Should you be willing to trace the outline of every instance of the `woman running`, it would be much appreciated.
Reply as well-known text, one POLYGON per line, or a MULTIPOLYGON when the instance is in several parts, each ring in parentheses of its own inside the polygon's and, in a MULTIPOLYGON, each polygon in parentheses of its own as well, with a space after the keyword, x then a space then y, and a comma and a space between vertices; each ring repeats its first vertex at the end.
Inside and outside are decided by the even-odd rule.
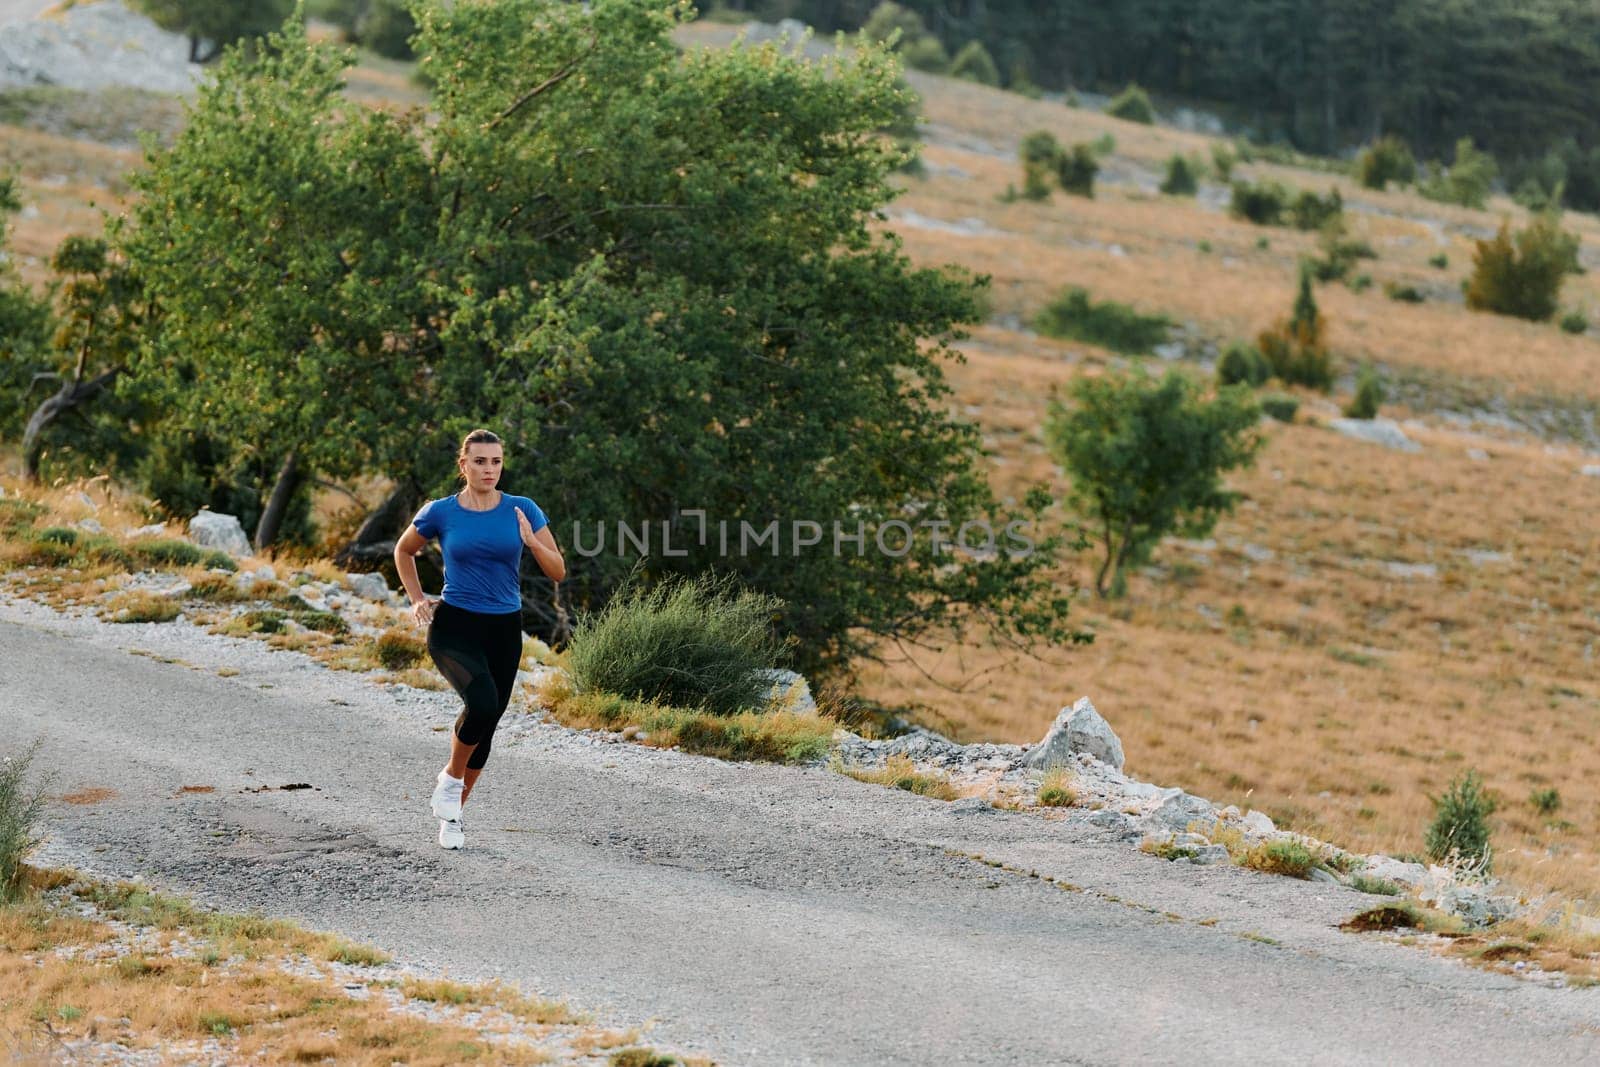
POLYGON ((440 822, 439 845, 457 850, 465 844, 460 813, 490 754, 492 735, 510 699, 522 652, 519 568, 523 546, 530 551, 546 577, 558 582, 565 576, 565 561, 549 530, 546 515, 532 499, 501 493, 496 487, 503 470, 503 445, 496 434, 479 428, 465 436, 456 463, 466 487, 455 495, 426 502, 395 546, 394 560, 417 624, 428 626, 427 646, 436 666, 464 701, 454 726, 449 761, 439 773, 430 804, 440 822), (428 599, 420 586, 415 557, 435 537, 443 552, 445 581, 440 603, 428 599))

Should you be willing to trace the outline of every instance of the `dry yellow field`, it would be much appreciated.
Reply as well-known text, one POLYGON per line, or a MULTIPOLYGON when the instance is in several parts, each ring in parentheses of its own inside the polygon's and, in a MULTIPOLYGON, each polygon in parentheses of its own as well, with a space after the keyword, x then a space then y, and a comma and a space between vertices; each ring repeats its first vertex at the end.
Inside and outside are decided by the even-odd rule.
MULTIPOLYGON (((1499 870, 1528 890, 1552 888, 1591 898, 1599 890, 1600 690, 1595 658, 1600 639, 1600 479, 1579 472, 1600 458, 1511 429, 1466 424, 1427 403, 1387 410, 1423 448, 1409 455, 1346 438, 1321 425, 1342 399, 1305 394, 1299 423, 1271 426, 1257 466, 1233 480, 1246 499, 1207 544, 1168 543, 1120 602, 1078 598, 1075 619, 1098 634, 1094 645, 1017 659, 976 638, 932 657, 863 669, 863 694, 916 709, 927 723, 964 740, 1034 741, 1062 705, 1087 693, 1122 736, 1133 774, 1246 806, 1353 848, 1419 852, 1433 794, 1464 768, 1478 768, 1501 803, 1494 821, 1499 870), (1559 789, 1560 810, 1541 817, 1528 801, 1532 789, 1559 789)), ((1066 284, 1168 315, 1215 339, 1250 336, 1289 310, 1297 259, 1314 248, 1313 236, 1231 220, 1215 186, 1197 202, 1144 191, 1174 151, 1209 154, 1209 139, 915 74, 928 124, 927 178, 907 179, 888 222, 917 263, 959 263, 992 276, 994 318, 962 344, 967 361, 950 369, 955 406, 983 428, 996 490, 1007 495, 1038 479, 1066 488, 1038 432, 1049 400, 1074 378, 1127 362, 1087 345, 1054 343, 1016 327, 1066 284), (1112 134, 1118 143, 1107 170, 1138 181, 1103 181, 1094 201, 1058 194, 1047 204, 1002 203, 997 195, 1020 178, 1013 154, 1020 136, 1043 127, 1069 143, 1112 134)), ((1438 205, 1407 192, 1371 193, 1340 177, 1255 163, 1236 173, 1344 195, 1354 235, 1369 240, 1381 258, 1360 263, 1378 284, 1360 295, 1333 284, 1317 293, 1343 366, 1371 358, 1446 402, 1497 392, 1530 409, 1591 410, 1600 396, 1600 341, 1466 310, 1455 293, 1471 261, 1471 237, 1526 213, 1500 198, 1484 213, 1438 205), (1381 285, 1391 280, 1413 283, 1430 296, 1420 306, 1390 301, 1381 285)), ((30 279, 63 234, 97 229, 98 210, 120 196, 137 154, 0 126, 0 168, 18 168, 37 214, 17 222, 16 245, 30 279)), ((1570 278, 1562 304, 1600 314, 1600 281, 1593 274, 1570 278)), ((378 96, 407 84, 391 69, 361 75, 358 92, 378 96)), ((1600 251, 1600 222, 1569 215, 1588 255, 1600 251)), ((727 39, 726 27, 695 27, 685 36, 711 44, 727 39)), ((1064 585, 1088 578, 1087 556, 1059 575, 1064 585)))

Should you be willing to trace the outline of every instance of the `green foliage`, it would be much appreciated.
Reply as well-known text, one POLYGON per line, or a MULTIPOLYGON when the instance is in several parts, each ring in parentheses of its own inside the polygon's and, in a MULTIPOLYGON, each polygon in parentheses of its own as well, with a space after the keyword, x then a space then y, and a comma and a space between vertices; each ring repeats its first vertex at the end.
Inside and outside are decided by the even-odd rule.
POLYGON ((1488 873, 1491 857, 1488 817, 1494 810, 1493 802, 1484 792, 1481 780, 1475 771, 1469 770, 1451 781, 1444 795, 1433 799, 1436 814, 1426 832, 1424 844, 1429 858, 1439 863, 1455 857, 1482 866, 1483 872, 1488 873))
POLYGON ((1089 144, 1098 158, 1107 158, 1115 152, 1117 143, 1114 135, 1109 132, 1104 132, 1089 144))
POLYGON ((1475 241, 1474 268, 1467 283, 1466 304, 1470 308, 1537 321, 1548 321, 1558 309, 1560 292, 1574 256, 1574 239, 1562 231, 1553 216, 1545 215, 1537 218, 1512 238, 1508 222, 1503 224, 1495 239, 1475 241))
POLYGON ((947 74, 950 67, 950 57, 943 43, 936 36, 926 35, 899 49, 902 60, 909 68, 934 74, 947 74))
POLYGON ((1085 289, 1073 287, 1064 291, 1035 317, 1034 327, 1047 336, 1082 341, 1127 354, 1145 354, 1167 338, 1171 323, 1165 315, 1145 315, 1127 305, 1112 301, 1094 303, 1085 289))
POLYGON ((1278 379, 1288 384, 1299 384, 1326 391, 1332 387, 1333 375, 1332 360, 1325 341, 1326 322, 1316 304, 1312 283, 1312 273, 1308 264, 1302 263, 1296 299, 1290 318, 1259 334, 1257 344, 1278 379))
POLYGON ((974 40, 969 42, 956 52, 950 64, 949 71, 950 76, 997 88, 1000 84, 999 70, 993 58, 980 41, 974 40))
POLYGON ((1106 111, 1108 115, 1127 121, 1149 125, 1154 124, 1156 116, 1153 105, 1147 92, 1137 84, 1130 83, 1109 102, 1106 111))
POLYGON ((28 772, 42 742, 38 742, 0 761, 0 903, 12 903, 20 897, 24 889, 25 861, 44 839, 38 823, 44 812, 46 793, 43 782, 35 786, 28 785, 28 772))
POLYGON ((1177 196, 1194 196, 1198 190, 1197 165, 1193 163, 1185 156, 1180 153, 1174 155, 1169 159, 1165 177, 1159 188, 1163 194, 1177 196))
POLYGON ((725 715, 758 709, 768 685, 757 672, 775 667, 784 654, 784 643, 773 634, 773 622, 783 607, 776 598, 741 589, 728 577, 705 576, 661 583, 649 591, 625 587, 601 612, 580 621, 570 645, 570 669, 580 691, 613 693, 626 698, 725 715))
POLYGON ((1288 424, 1294 422, 1300 403, 1298 399, 1291 395, 1279 393, 1265 393, 1258 398, 1263 413, 1277 421, 1288 424))
POLYGON ((1019 155, 1023 168, 1023 198, 1036 201, 1047 199, 1063 158, 1064 151, 1060 143, 1053 133, 1041 130, 1033 132, 1024 137, 1019 148, 1019 155))
POLYGON ((955 799, 958 794, 947 776, 937 772, 920 772, 906 755, 894 755, 889 757, 882 768, 870 768, 846 766, 836 760, 834 764, 835 769, 854 779, 905 791, 918 795, 947 801, 955 799))
POLYGON ((1357 157, 1355 166, 1357 180, 1366 188, 1384 190, 1390 181, 1402 185, 1414 183, 1416 176, 1416 162, 1409 147, 1403 139, 1393 135, 1387 135, 1365 147, 1357 157))
POLYGON ((1217 380, 1219 385, 1226 386, 1243 384, 1253 387, 1262 385, 1271 377, 1272 369, 1258 348, 1248 343, 1235 341, 1229 344, 1224 350, 1217 363, 1217 380))
POLYGON ((1536 789, 1530 795, 1530 805, 1539 813, 1543 815, 1552 815, 1561 807, 1561 800, 1559 791, 1554 787, 1542 789, 1536 789))
POLYGON ((1385 398, 1385 392, 1381 377, 1371 365, 1363 365, 1357 375, 1355 391, 1351 401, 1342 411, 1345 416, 1353 419, 1370 420, 1377 416, 1379 409, 1385 398))
POLYGON ((1469 136, 1456 142, 1454 161, 1449 167, 1420 185, 1419 190, 1424 196, 1435 200, 1476 208, 1484 207, 1499 170, 1492 156, 1476 147, 1469 136))
POLYGON ((1441 252, 1430 257, 1428 261, 1429 265, 1439 269, 1447 269, 1449 265, 1449 260, 1447 254, 1441 252))
POLYGON ((1342 216, 1336 216, 1322 227, 1319 237, 1320 256, 1312 258, 1309 262, 1313 276, 1318 281, 1332 281, 1345 278, 1359 259, 1376 258, 1376 252, 1366 240, 1349 238, 1346 234, 1342 216))
POLYGON ((1357 874, 1352 876, 1348 884, 1355 891, 1374 895, 1393 896, 1404 896, 1404 889, 1395 883, 1388 880, 1363 874, 1357 874))
POLYGON ((264 37, 279 28, 294 10, 293 0, 136 0, 136 6, 164 29, 189 36, 191 44, 191 61, 209 62, 217 57, 224 47, 240 41, 264 37))
POLYGON ((1559 323, 1560 327, 1564 332, 1575 335, 1580 335, 1587 332, 1589 325, 1589 321, 1584 313, 1578 310, 1571 310, 1563 315, 1559 323))
POLYGON ((1094 194, 1094 183, 1100 166, 1092 146, 1085 143, 1077 143, 1057 158, 1057 177, 1063 190, 1071 194, 1091 198, 1094 194))
POLYGON ((1231 182, 1233 167, 1238 160, 1237 156, 1227 143, 1222 141, 1212 141, 1210 150, 1213 172, 1219 182, 1227 183, 1231 182))
POLYGON ((1277 225, 1281 223, 1289 202, 1290 191, 1280 183, 1272 181, 1254 183, 1243 180, 1237 180, 1232 183, 1230 212, 1234 217, 1246 220, 1257 225, 1277 225))
POLYGON ((608 1067, 678 1067, 680 1062, 676 1057, 659 1052, 652 1048, 640 1046, 621 1049, 611 1053, 608 1060, 608 1067))
POLYGON ((1370 273, 1363 272, 1347 278, 1345 283, 1350 290, 1355 293, 1363 292, 1374 284, 1370 273))
POLYGON ((1105 553, 1094 584, 1102 597, 1123 591, 1127 569, 1145 562, 1154 546, 1170 532, 1189 537, 1206 537, 1219 516, 1231 510, 1238 496, 1224 488, 1220 479, 1226 472, 1251 463, 1262 442, 1256 431, 1260 411, 1243 387, 1226 388, 1207 401, 1188 378, 1174 369, 1157 381, 1140 374, 1077 379, 1072 388, 1073 404, 1067 407, 1052 401, 1044 430, 1050 451, 1072 477, 1072 502, 1105 553))
POLYGON ((1306 231, 1323 230, 1342 221, 1343 204, 1341 194, 1334 187, 1325 198, 1307 190, 1300 190, 1289 206, 1289 217, 1295 228, 1306 231))

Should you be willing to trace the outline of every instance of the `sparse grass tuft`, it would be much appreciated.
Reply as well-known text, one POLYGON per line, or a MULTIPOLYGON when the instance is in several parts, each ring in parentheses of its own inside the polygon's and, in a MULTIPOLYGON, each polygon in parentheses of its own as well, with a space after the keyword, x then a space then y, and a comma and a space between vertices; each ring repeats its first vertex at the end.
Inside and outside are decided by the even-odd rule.
POLYGON ((821 758, 828 750, 836 723, 820 715, 789 712, 744 712, 734 715, 717 715, 701 710, 680 708, 603 693, 573 693, 567 689, 547 688, 542 695, 556 720, 572 727, 623 731, 633 739, 655 747, 674 747, 727 760, 806 764, 821 758))
POLYGON ((1355 874, 1349 881, 1350 888, 1363 893, 1386 896, 1401 896, 1404 892, 1402 887, 1391 881, 1362 874, 1355 874))
POLYGON ((919 772, 908 757, 902 755, 890 756, 883 768, 850 767, 836 762, 835 769, 856 780, 903 790, 919 795, 947 801, 956 799, 958 793, 946 775, 930 772, 919 772))
POLYGON ((1317 857, 1301 842, 1286 837, 1267 841, 1252 847, 1241 856, 1240 861, 1243 866, 1268 873, 1304 879, 1317 864, 1317 857))
POLYGON ((376 656, 379 663, 390 670, 403 670, 417 666, 425 662, 428 656, 428 652, 425 640, 412 631, 395 627, 379 635, 376 644, 376 656))
POLYGON ((664 1054, 647 1047, 631 1047, 613 1052, 608 1059, 608 1067, 676 1067, 681 1063, 676 1057, 664 1054))
POLYGON ((1038 805, 1050 807, 1066 807, 1076 803, 1078 797, 1069 768, 1057 764, 1046 771, 1038 793, 1037 799, 1038 805))
POLYGON ((107 618, 114 623, 161 623, 173 621, 181 614, 181 605, 172 598, 145 590, 134 590, 117 595, 106 606, 107 618))

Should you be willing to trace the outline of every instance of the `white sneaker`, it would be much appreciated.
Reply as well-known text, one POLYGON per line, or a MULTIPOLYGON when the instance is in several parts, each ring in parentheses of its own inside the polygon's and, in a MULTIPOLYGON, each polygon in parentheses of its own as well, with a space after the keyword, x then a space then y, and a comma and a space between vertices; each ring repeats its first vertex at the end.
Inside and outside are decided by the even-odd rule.
POLYGON ((438 840, 441 847, 447 849, 461 849, 464 845, 464 834, 462 824, 458 818, 450 820, 441 820, 438 840))
POLYGON ((437 776, 437 783, 431 799, 431 810, 435 817, 444 820, 458 820, 462 810, 462 795, 464 787, 464 780, 450 777, 446 769, 442 769, 437 776))

